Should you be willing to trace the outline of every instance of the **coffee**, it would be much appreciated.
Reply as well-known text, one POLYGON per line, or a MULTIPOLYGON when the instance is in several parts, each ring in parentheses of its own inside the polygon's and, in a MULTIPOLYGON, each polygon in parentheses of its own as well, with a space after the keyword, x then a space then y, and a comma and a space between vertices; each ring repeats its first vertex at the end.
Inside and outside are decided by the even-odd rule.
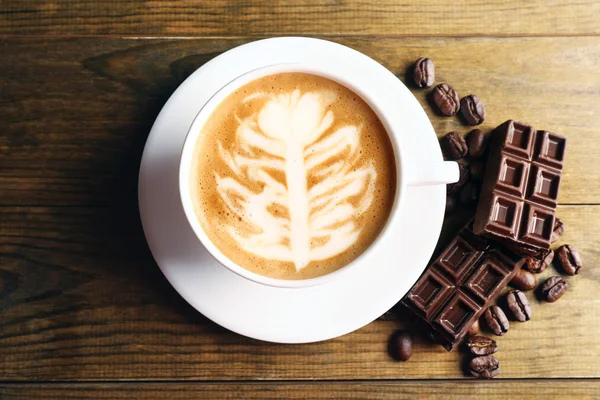
POLYGON ((385 225, 391 211, 396 191, 396 176, 394 152, 387 132, 375 113, 358 95, 341 84, 320 76, 302 73, 281 73, 260 78, 241 87, 227 97, 211 114, 202 128, 194 149, 191 179, 192 202, 200 224, 210 240, 227 258, 245 269, 264 276, 281 279, 304 279, 324 275, 343 267, 363 253, 377 237, 385 225))

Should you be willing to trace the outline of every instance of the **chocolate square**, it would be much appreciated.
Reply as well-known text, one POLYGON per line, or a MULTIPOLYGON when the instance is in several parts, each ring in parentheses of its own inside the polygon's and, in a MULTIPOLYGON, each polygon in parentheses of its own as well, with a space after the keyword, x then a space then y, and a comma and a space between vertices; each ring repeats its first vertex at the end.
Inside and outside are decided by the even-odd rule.
POLYGON ((545 209, 532 204, 526 204, 524 212, 525 216, 523 219, 523 223, 520 235, 519 240, 533 246, 537 245, 541 246, 550 240, 553 229, 554 221, 554 213, 545 209))
POLYGON ((467 330, 473 323, 477 314, 481 307, 463 293, 458 290, 452 297, 450 301, 442 308, 433 322, 442 329, 452 338, 460 336, 463 330, 467 330))
POLYGON ((555 208, 558 203, 558 195, 561 178, 560 172, 555 170, 538 165, 533 165, 530 175, 529 180, 527 200, 528 200, 534 203, 539 203, 550 208, 555 208))
POLYGON ((530 164, 526 161, 511 157, 505 156, 501 162, 500 173, 498 179, 498 189, 510 194, 521 197, 525 197, 526 184, 528 180, 530 164))
POLYGON ((465 286, 476 296, 484 302, 494 293, 502 289, 500 287, 507 276, 511 274, 511 270, 506 268, 504 263, 498 260, 493 256, 488 256, 481 259, 480 264, 476 269, 476 271, 466 283, 465 286))
POLYGON ((467 243, 464 239, 458 237, 453 240, 439 258, 438 265, 442 269, 452 278, 454 282, 458 282, 461 277, 465 275, 466 271, 470 266, 477 255, 477 253, 473 247, 467 243))
POLYGON ((539 131, 538 134, 535 154, 533 159, 535 161, 553 168, 562 169, 564 161, 566 146, 566 138, 546 131, 539 131))
POLYGON ((505 142, 505 150, 507 154, 513 154, 527 160, 531 160, 536 130, 531 126, 515 121, 510 120, 501 126, 506 131, 505 142))
POLYGON ((429 269, 422 277, 407 296, 406 299, 412 303, 413 309, 418 310, 418 312, 428 318, 447 300, 454 286, 454 285, 433 269, 429 269))
POLYGON ((523 202, 509 196, 494 195, 492 214, 489 221, 488 230, 498 235, 505 236, 512 239, 516 239, 518 231, 519 222, 522 214, 523 202))

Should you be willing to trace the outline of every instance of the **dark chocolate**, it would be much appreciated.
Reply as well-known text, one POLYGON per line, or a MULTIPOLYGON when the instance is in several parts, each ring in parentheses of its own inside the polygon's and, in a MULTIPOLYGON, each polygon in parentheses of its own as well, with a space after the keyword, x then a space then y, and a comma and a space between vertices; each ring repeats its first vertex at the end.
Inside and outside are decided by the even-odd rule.
POLYGON ((489 157, 474 223, 474 232, 494 238, 517 252, 537 257, 541 257, 549 248, 553 229, 560 183, 566 148, 566 138, 546 131, 538 131, 533 127, 510 119, 496 128, 492 134, 489 157))
POLYGON ((522 257, 491 240, 475 235, 472 230, 472 222, 470 222, 427 269, 401 302, 407 308, 415 315, 430 337, 450 351, 464 338, 472 324, 477 320, 523 264, 522 257))

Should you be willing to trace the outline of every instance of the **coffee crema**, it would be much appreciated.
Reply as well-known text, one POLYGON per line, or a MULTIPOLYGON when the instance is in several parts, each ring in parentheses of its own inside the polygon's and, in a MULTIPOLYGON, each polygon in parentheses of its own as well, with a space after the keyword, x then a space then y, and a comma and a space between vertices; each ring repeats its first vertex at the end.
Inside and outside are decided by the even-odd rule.
POLYGON ((394 152, 386 130, 374 111, 355 93, 341 84, 320 76, 296 72, 276 74, 257 79, 236 90, 217 106, 202 128, 194 149, 191 179, 191 193, 195 212, 202 227, 213 244, 229 259, 245 269, 264 276, 280 279, 304 279, 324 275, 345 266, 366 250, 377 237, 387 222, 395 198, 396 180, 394 152))

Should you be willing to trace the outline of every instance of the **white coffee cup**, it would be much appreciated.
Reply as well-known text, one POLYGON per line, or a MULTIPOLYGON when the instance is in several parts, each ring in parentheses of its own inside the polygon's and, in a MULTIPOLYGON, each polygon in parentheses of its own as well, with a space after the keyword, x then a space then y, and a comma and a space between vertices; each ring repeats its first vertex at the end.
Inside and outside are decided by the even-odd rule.
MULTIPOLYGON (((411 121, 400 122, 395 107, 402 107, 402 104, 386 104, 378 95, 378 89, 370 87, 368 78, 342 70, 332 70, 325 65, 312 62, 269 65, 249 71, 236 78, 217 91, 201 109, 190 126, 182 150, 179 173, 179 187, 182 204, 188 222, 202 244, 218 262, 238 275, 260 284, 284 288, 302 288, 321 284, 333 279, 337 279, 352 269, 361 267, 368 263, 370 253, 378 251, 379 243, 385 240, 394 240, 390 236, 389 227, 394 224, 403 224, 399 217, 401 209, 404 205, 402 198, 407 186, 442 185, 458 181, 459 172, 457 163, 439 160, 433 161, 424 156, 421 160, 407 162, 408 158, 404 153, 402 143, 410 138, 410 134, 434 134, 432 126, 423 110, 419 107, 421 112, 403 116, 411 121), (226 257, 211 241, 199 222, 194 209, 191 193, 190 177, 193 161, 194 148, 203 126, 209 117, 220 103, 237 89, 250 82, 265 76, 286 72, 295 72, 308 73, 325 77, 340 83, 359 95, 375 111, 387 130, 394 150, 397 175, 395 201, 386 225, 379 236, 362 255, 347 265, 331 273, 318 277, 300 280, 282 280, 256 274, 238 265, 226 257), (412 126, 414 131, 406 132, 412 126)), ((417 102, 407 89, 407 102, 417 102)))

